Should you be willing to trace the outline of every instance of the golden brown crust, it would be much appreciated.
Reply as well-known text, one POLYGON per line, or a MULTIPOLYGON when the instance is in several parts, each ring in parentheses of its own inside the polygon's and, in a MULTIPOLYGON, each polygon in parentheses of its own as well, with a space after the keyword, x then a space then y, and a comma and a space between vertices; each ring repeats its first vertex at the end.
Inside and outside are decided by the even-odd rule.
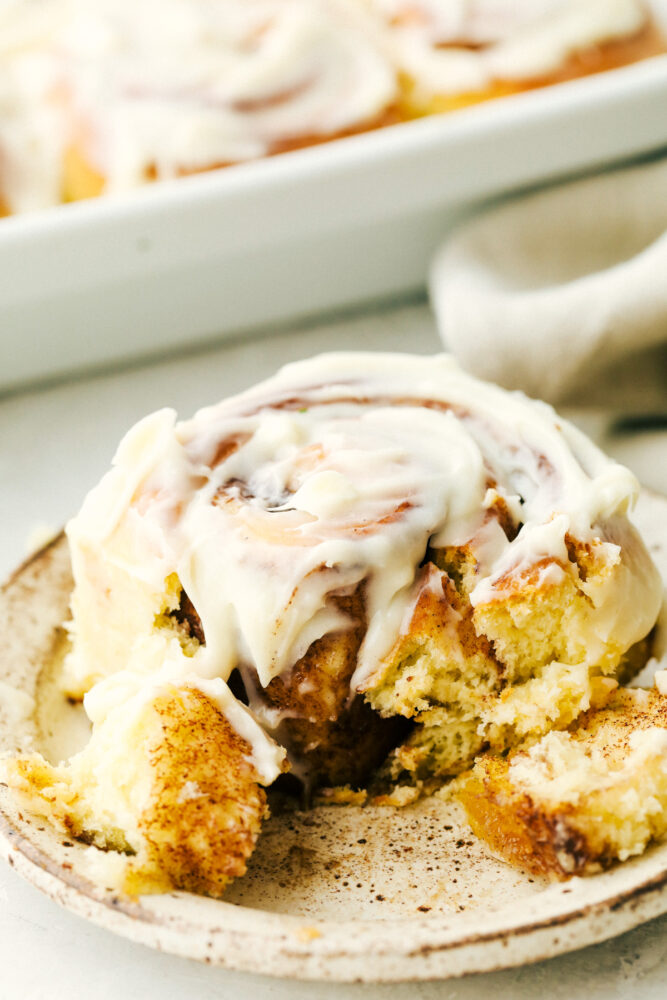
POLYGON ((154 860, 176 888, 217 896, 221 895, 228 881, 243 874, 259 834, 262 820, 267 812, 265 791, 257 784, 257 775, 250 760, 251 748, 210 700, 198 690, 190 688, 161 696, 154 702, 146 749, 152 773, 150 803, 140 816, 138 825, 154 860))
POLYGON ((552 815, 534 802, 529 795, 520 793, 509 780, 509 762, 503 757, 485 757, 483 767, 475 768, 470 777, 462 782, 458 797, 465 809, 469 823, 475 835, 486 842, 493 852, 517 867, 535 874, 564 878, 584 871, 594 860, 583 834, 568 824, 568 814, 564 811, 552 815))
POLYGON ((63 201, 70 202, 98 197, 104 193, 106 182, 104 177, 94 168, 83 154, 80 146, 72 145, 65 151, 63 161, 63 174, 62 193, 63 201))

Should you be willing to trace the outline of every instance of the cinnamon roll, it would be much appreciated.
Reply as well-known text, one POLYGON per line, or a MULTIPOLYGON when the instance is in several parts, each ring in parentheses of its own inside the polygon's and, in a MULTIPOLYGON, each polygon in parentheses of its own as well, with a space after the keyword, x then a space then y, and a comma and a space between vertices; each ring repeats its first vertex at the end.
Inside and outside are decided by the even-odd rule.
POLYGON ((665 41, 642 0, 525 0, 516 3, 505 0, 474 0, 453 3, 447 0, 367 0, 387 25, 387 44, 393 60, 402 70, 405 92, 405 109, 409 115, 421 115, 451 110, 479 102, 616 68, 665 51, 665 41))
POLYGON ((492 98, 624 65, 666 51, 665 41, 649 11, 639 0, 539 0, 510 3, 503 0, 144 0, 5 0, 0 9, 0 210, 5 214, 132 189, 147 182, 238 164, 492 98))
POLYGON ((269 156, 396 121, 397 80, 395 71, 380 49, 374 27, 360 6, 348 0, 214 0, 145 0, 140 6, 127 0, 90 0, 77 6, 57 38, 70 125, 70 140, 65 155, 64 197, 71 200, 134 187, 148 180, 173 177, 269 156))
POLYGON ((4 0, 0 7, 0 216, 43 209, 61 202, 62 174, 62 148, 65 123, 60 112, 60 100, 57 90, 57 78, 51 45, 58 21, 58 6, 43 0, 4 0))
POLYGON ((94 843, 125 844, 135 853, 133 877, 155 885, 157 879, 219 895, 227 878, 242 871, 264 810, 264 791, 287 768, 312 789, 333 784, 380 790, 396 784, 419 791, 464 770, 482 749, 498 752, 572 723, 582 713, 609 700, 619 683, 642 666, 663 593, 657 572, 627 513, 637 490, 635 479, 547 406, 468 377, 451 358, 380 354, 331 354, 288 366, 270 380, 178 423, 172 410, 160 410, 134 426, 119 447, 112 467, 67 527, 75 582, 63 684, 70 697, 81 698, 94 726, 91 742, 74 760, 55 769, 36 756, 18 761, 8 779, 32 806, 94 843), (245 759, 232 798, 251 803, 234 839, 236 863, 219 871, 188 847, 191 831, 190 784, 195 781, 215 833, 218 796, 214 774, 236 773, 245 759), (193 756, 185 768, 179 748, 189 716, 207 762, 200 781, 193 756), (169 832, 160 839, 154 821, 169 785, 169 832), (117 795, 111 773, 123 757, 133 761, 117 795), (177 852, 168 864, 155 846, 167 838, 177 852))

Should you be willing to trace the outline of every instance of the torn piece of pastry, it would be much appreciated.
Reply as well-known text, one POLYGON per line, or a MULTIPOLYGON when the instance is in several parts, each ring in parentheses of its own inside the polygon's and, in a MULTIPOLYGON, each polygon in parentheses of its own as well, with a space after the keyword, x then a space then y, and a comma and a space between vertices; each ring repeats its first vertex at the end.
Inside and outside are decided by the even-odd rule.
POLYGON ((665 41, 642 0, 472 0, 464 3, 447 0, 367 0, 387 23, 389 51, 404 75, 407 112, 416 115, 447 111, 486 100, 615 68, 665 51, 665 41))
POLYGON ((585 713, 568 731, 551 732, 529 747, 512 750, 507 757, 486 755, 480 758, 458 793, 473 829, 497 854, 514 864, 535 873, 563 877, 595 871, 617 859, 623 860, 641 853, 650 841, 667 833, 667 697, 658 690, 626 689, 617 691, 606 708, 585 713))
MULTIPOLYGON (((111 737, 128 691, 148 705, 164 683, 177 690, 223 685, 225 719, 250 746, 249 759, 269 758, 272 767, 253 765, 263 785, 278 776, 280 748, 285 748, 291 772, 311 790, 347 785, 350 795, 375 783, 396 783, 405 790, 386 799, 398 803, 466 768, 485 746, 499 751, 569 724, 583 712, 608 700, 618 684, 643 666, 662 597, 662 582, 627 513, 638 488, 635 479, 547 406, 473 379, 447 357, 355 353, 326 355, 288 366, 266 382, 178 423, 171 409, 144 418, 124 437, 110 470, 67 527, 75 584, 63 685, 69 696, 82 699, 94 723, 91 747, 53 773, 54 788, 66 787, 86 821, 71 820, 82 836, 117 827, 139 856, 147 850, 141 836, 146 795, 125 811, 110 805, 122 821, 98 812, 97 802, 116 800, 94 787, 106 774, 88 763, 111 737)), ((33 757, 21 772, 23 780, 63 823, 63 805, 33 757)), ((119 729, 119 746, 129 743, 142 775, 149 772, 153 744, 119 729)), ((223 739, 209 748, 222 784, 228 757, 223 739)))
POLYGON ((89 744, 65 765, 52 766, 37 753, 8 762, 6 776, 27 810, 51 820, 66 834, 104 850, 121 852, 129 856, 120 887, 127 892, 166 891, 176 888, 220 897, 228 881, 243 874, 267 812, 265 786, 281 772, 284 753, 262 733, 245 709, 237 704, 222 681, 177 687, 166 683, 141 687, 127 674, 113 678, 114 684, 100 685, 86 707, 95 724, 89 744))

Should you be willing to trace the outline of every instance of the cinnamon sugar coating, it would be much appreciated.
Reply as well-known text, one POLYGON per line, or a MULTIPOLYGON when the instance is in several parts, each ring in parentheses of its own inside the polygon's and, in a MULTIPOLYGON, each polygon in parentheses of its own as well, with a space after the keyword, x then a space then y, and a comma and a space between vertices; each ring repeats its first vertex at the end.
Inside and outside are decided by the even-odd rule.
POLYGON ((193 688, 165 690, 135 709, 129 704, 130 724, 113 717, 97 729, 87 747, 66 765, 53 766, 37 753, 9 762, 6 779, 29 811, 46 817, 69 835, 106 850, 122 851, 129 857, 120 888, 129 894, 180 889, 220 897, 230 879, 242 876, 268 810, 265 793, 250 760, 251 748, 209 698, 193 688))

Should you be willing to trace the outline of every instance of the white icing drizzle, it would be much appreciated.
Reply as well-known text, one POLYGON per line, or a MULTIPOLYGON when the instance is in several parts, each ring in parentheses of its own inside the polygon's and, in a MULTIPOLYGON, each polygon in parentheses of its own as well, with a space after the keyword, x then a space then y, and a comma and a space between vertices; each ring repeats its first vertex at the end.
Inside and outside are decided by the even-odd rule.
POLYGON ((637 33, 647 21, 647 10, 641 0, 368 0, 371 6, 384 16, 388 24, 388 46, 393 58, 415 82, 422 93, 450 95, 484 90, 496 81, 519 81, 548 76, 556 71, 576 52, 637 33))
POLYGON ((112 469, 87 498, 80 513, 68 526, 76 582, 71 670, 84 672, 88 660, 110 673, 118 668, 95 632, 104 568, 115 567, 159 597, 169 576, 176 572, 202 623, 206 644, 187 656, 176 641, 159 633, 138 636, 123 655, 125 669, 176 683, 223 683, 240 662, 255 667, 262 685, 291 667, 317 637, 349 626, 329 598, 363 584, 368 627, 351 687, 358 689, 393 645, 414 603, 414 582, 429 545, 470 544, 478 562, 479 583, 472 598, 478 604, 503 598, 501 578, 549 558, 567 566, 566 533, 584 541, 602 537, 610 566, 624 560, 607 589, 593 595, 588 637, 591 664, 610 641, 623 650, 647 633, 658 612, 662 590, 657 572, 625 516, 638 488, 632 473, 608 459, 577 430, 559 418, 550 407, 484 383, 462 372, 451 358, 359 353, 325 355, 286 367, 268 381, 177 424, 173 410, 161 410, 138 423, 121 442, 112 469), (490 533, 487 508, 500 495, 524 524, 511 542, 497 523, 490 533))

